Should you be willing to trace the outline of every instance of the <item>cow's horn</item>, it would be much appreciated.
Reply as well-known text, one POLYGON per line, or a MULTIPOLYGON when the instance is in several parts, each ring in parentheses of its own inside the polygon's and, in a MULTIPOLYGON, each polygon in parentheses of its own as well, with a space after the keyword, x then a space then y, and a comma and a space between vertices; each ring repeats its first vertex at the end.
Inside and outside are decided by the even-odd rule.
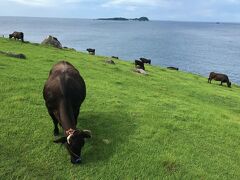
POLYGON ((73 134, 71 134, 67 136, 67 143, 70 144, 70 139, 72 135, 73 134))

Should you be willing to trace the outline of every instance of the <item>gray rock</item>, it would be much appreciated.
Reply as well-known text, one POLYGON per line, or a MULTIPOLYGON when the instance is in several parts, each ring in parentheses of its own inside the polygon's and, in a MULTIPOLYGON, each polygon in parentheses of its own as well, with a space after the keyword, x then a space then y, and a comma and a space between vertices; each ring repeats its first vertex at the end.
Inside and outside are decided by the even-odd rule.
POLYGON ((22 59, 26 59, 26 56, 23 54, 22 53, 18 54, 10 52, 8 52, 0 51, 0 53, 5 55, 11 57, 22 59))
POLYGON ((21 53, 19 54, 9 53, 8 56, 21 59, 26 59, 26 56, 25 55, 21 53))
POLYGON ((106 63, 115 65, 115 62, 113 60, 109 59, 105 61, 106 63))
POLYGON ((145 70, 136 68, 134 71, 141 74, 145 75, 149 75, 148 74, 145 70))
POLYGON ((112 142, 108 139, 104 139, 102 140, 106 145, 107 143, 107 145, 111 143, 112 142))
POLYGON ((65 47, 67 46, 63 47, 63 49, 69 50, 76 51, 76 49, 67 47, 65 47))
POLYGON ((62 45, 58 40, 57 38, 50 35, 45 39, 43 40, 41 44, 46 45, 50 45, 54 47, 62 49, 62 45))

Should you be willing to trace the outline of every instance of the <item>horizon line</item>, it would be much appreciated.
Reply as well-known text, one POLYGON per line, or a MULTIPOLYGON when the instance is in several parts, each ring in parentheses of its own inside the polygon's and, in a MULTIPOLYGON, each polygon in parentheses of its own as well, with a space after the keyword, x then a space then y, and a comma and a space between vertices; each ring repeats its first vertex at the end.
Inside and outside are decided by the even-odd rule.
MULTIPOLYGON (((153 21, 170 22, 180 22, 181 24, 181 22, 185 23, 183 22, 189 23, 187 22, 192 23, 217 23, 224 24, 222 23, 229 24, 239 24, 240 22, 228 21, 218 21, 220 20, 212 21, 208 21, 192 20, 170 20, 164 19, 166 20, 162 19, 152 19, 148 17, 149 21, 153 21)), ((0 19, 2 17, 7 17, 14 18, 12 17, 19 18, 38 18, 55 19, 74 19, 91 20, 96 20, 100 18, 101 17, 95 18, 89 18, 73 17, 60 17, 48 16, 50 17, 44 16, 18 16, 4 15, 0 15, 0 19)), ((116 18, 114 17, 103 17, 106 18, 116 18)), ((123 16, 118 16, 121 17, 123 16)), ((146 17, 148 16, 143 16, 146 17)), ((122 17, 125 18, 127 17, 122 17)), ((141 17, 143 17, 142 15, 141 17)))

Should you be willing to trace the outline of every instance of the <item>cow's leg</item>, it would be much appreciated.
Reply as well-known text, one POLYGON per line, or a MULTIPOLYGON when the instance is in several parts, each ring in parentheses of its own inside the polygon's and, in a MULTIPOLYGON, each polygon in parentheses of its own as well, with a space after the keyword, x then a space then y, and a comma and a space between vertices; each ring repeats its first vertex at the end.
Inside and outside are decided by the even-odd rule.
POLYGON ((222 82, 223 83, 221 80, 220 86, 222 86, 222 82))
POLYGON ((210 77, 209 80, 210 85, 212 80, 210 77))
POLYGON ((51 117, 53 121, 54 127, 54 136, 60 135, 59 134, 58 121, 54 114, 50 112, 49 113, 49 114, 51 117))

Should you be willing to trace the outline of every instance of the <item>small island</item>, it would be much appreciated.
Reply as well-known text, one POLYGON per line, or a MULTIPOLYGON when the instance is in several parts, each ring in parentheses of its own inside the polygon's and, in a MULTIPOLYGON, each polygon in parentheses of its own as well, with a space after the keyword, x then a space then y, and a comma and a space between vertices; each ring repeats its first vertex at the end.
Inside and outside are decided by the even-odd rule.
POLYGON ((146 17, 139 17, 141 18, 130 19, 130 20, 143 21, 148 21, 150 20, 146 17))
POLYGON ((131 19, 120 17, 117 17, 113 18, 100 18, 96 20, 104 20, 119 21, 130 21, 128 20, 137 21, 148 21, 150 20, 146 17, 135 18, 131 19))

